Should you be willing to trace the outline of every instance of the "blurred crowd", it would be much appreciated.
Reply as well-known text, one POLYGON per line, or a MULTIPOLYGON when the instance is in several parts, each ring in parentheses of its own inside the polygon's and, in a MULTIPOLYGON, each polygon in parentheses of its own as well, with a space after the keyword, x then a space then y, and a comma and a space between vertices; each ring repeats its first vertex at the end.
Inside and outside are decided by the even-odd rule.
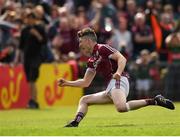
POLYGON ((78 62, 84 62, 88 58, 81 56, 78 46, 77 31, 82 28, 88 26, 94 28, 97 34, 99 43, 107 43, 118 50, 128 59, 129 63, 126 69, 136 78, 135 87, 140 93, 139 95, 146 96, 147 92, 150 88, 153 80, 158 81, 162 78, 165 71, 159 67, 160 62, 171 63, 175 61, 180 61, 180 4, 179 0, 0 0, 0 64, 8 63, 9 64, 18 64, 19 62, 23 62, 24 58, 32 58, 38 54, 40 55, 38 60, 44 62, 56 62, 60 63, 67 62, 74 60, 78 62), (24 56, 20 54, 18 53, 20 52, 24 53, 24 56), (144 95, 141 94, 142 90, 144 95))

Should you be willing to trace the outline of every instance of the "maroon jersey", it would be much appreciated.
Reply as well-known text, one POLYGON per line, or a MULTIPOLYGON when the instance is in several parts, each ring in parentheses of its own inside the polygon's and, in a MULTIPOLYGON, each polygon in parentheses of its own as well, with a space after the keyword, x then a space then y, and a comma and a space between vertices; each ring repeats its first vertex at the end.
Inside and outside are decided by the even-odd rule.
POLYGON ((108 45, 104 44, 96 44, 93 50, 92 56, 88 59, 87 67, 94 70, 98 73, 99 73, 104 77, 106 84, 112 79, 113 72, 114 73, 115 73, 117 69, 118 65, 117 66, 117 61, 115 61, 111 59, 110 60, 110 55, 116 52, 117 52, 117 50, 113 48, 108 45))

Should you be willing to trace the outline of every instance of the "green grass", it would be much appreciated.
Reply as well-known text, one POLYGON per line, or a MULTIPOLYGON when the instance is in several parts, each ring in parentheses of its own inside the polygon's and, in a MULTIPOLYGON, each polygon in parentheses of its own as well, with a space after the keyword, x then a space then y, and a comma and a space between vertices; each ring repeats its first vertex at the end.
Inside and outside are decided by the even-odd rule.
POLYGON ((87 115, 78 128, 62 128, 66 123, 73 118, 76 111, 76 106, 66 107, 53 108, 38 110, 29 110, 24 109, 12 110, 0 111, 0 136, 7 135, 17 135, 19 136, 24 135, 28 136, 29 135, 41 135, 48 136, 46 135, 69 136, 74 136, 78 135, 85 136, 93 135, 98 136, 118 136, 129 135, 134 136, 139 135, 146 136, 153 135, 151 136, 162 135, 166 135, 171 136, 180 135, 180 103, 176 103, 176 110, 171 111, 160 107, 148 107, 134 111, 126 113, 117 113, 113 105, 91 106, 87 115))

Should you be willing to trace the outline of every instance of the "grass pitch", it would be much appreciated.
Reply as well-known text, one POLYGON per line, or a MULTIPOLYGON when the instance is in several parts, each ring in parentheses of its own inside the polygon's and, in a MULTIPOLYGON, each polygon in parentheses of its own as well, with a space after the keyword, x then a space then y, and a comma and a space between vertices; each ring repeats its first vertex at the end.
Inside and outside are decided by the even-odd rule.
POLYGON ((134 136, 138 135, 149 136, 157 136, 166 135, 171 136, 180 135, 180 103, 176 103, 176 110, 171 111, 164 108, 158 107, 148 107, 126 113, 117 113, 113 105, 91 106, 87 115, 78 128, 63 128, 64 125, 73 118, 76 111, 76 106, 70 106, 37 110, 22 109, 12 110, 0 111, 0 136, 7 135, 19 135, 17 136, 26 135, 42 135, 46 136, 50 135, 59 136, 78 136, 76 135, 85 136, 127 136, 129 135, 134 136))

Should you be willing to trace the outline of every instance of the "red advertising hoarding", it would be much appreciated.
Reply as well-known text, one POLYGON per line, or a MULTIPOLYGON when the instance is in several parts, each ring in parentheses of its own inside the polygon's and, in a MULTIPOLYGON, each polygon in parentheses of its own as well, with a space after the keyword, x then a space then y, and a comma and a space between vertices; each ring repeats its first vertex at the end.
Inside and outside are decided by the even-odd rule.
POLYGON ((29 90, 26 79, 23 69, 23 67, 24 66, 20 65, 13 67, 8 66, 10 65, 3 65, 1 66, 0 67, 0 109, 18 108, 25 108, 29 99, 29 90))

